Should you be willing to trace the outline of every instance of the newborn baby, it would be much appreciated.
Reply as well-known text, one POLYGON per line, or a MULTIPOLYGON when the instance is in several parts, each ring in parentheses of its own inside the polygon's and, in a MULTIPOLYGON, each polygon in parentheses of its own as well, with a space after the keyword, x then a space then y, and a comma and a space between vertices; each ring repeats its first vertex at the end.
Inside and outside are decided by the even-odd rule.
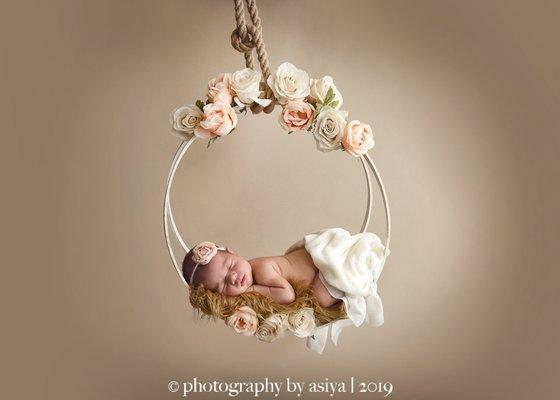
POLYGON ((299 282, 312 287, 313 294, 318 304, 326 308, 342 300, 346 317, 317 327, 312 336, 308 337, 307 346, 320 354, 325 346, 330 328, 332 342, 336 344, 341 330, 348 325, 360 326, 366 322, 378 327, 384 322, 382 302, 377 292, 377 282, 381 273, 385 259, 389 253, 377 235, 367 232, 358 233, 353 235, 341 228, 330 228, 306 235, 287 250, 283 256, 262 257, 247 261, 229 249, 217 246, 210 242, 202 242, 189 251, 183 262, 183 276, 188 285, 202 284, 206 289, 229 296, 234 296, 251 291, 256 291, 281 304, 289 304, 295 300, 294 289, 288 281, 299 282))
POLYGON ((201 283, 206 289, 229 296, 235 296, 245 292, 256 291, 270 298, 280 304, 289 304, 295 300, 295 291, 287 280, 300 281, 307 286, 312 285, 314 297, 321 306, 326 308, 331 306, 340 300, 332 296, 319 278, 318 269, 315 265, 311 256, 304 248, 298 248, 282 256, 275 256, 255 258, 248 261, 228 248, 217 247, 213 242, 202 242, 189 251, 183 262, 183 276, 189 285, 197 285, 201 283))

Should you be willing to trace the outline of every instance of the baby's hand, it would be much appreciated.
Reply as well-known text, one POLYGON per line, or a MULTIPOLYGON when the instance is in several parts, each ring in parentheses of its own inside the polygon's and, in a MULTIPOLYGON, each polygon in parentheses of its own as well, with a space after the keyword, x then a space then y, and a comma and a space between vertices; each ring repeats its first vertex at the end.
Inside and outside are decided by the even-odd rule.
POLYGON ((255 284, 248 288, 247 292, 251 291, 255 291, 264 295, 270 298, 276 302, 280 304, 288 304, 292 303, 295 299, 295 293, 291 285, 290 286, 288 282, 287 286, 279 287, 274 287, 262 285, 255 284))
POLYGON ((252 261, 254 279, 253 284, 252 291, 256 291, 272 299, 280 304, 289 304, 295 300, 295 294, 294 290, 288 281, 282 276, 280 268, 273 257, 263 257, 252 261))

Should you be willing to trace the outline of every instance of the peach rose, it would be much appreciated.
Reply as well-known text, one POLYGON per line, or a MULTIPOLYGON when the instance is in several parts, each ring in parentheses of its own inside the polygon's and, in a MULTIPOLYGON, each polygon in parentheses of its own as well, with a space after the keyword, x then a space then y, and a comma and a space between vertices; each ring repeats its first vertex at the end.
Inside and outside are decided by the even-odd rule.
POLYGON ((284 105, 279 118, 280 123, 283 129, 288 131, 301 130, 307 129, 312 123, 315 111, 312 105, 306 102, 299 100, 291 101, 284 105))
POLYGON ((231 88, 231 74, 227 73, 221 73, 215 78, 209 81, 208 86, 208 90, 207 97, 210 102, 222 101, 226 103, 231 105, 233 94, 231 88))
POLYGON ((231 106, 232 102, 232 96, 230 92, 226 90, 222 90, 222 91, 216 93, 214 97, 213 98, 213 104, 220 103, 226 104, 231 106))
POLYGON ((250 336, 254 335, 257 329, 258 325, 258 318, 256 312, 251 308, 247 306, 242 306, 235 311, 232 315, 227 318, 226 323, 229 327, 233 328, 237 333, 240 333, 246 336, 250 336))
POLYGON ((366 153, 370 149, 374 147, 374 143, 371 126, 367 124, 363 124, 356 120, 354 120, 346 125, 342 139, 342 144, 345 150, 354 156, 358 157, 366 153))
POLYGON ((204 113, 204 118, 195 129, 194 133, 198 137, 202 139, 228 135, 237 125, 237 116, 234 110, 230 105, 220 101, 216 103, 209 103, 203 107, 204 113))
POLYGON ((204 265, 208 264, 212 258, 216 255, 218 251, 218 247, 214 243, 210 242, 201 242, 194 247, 193 251, 192 260, 197 263, 204 265))

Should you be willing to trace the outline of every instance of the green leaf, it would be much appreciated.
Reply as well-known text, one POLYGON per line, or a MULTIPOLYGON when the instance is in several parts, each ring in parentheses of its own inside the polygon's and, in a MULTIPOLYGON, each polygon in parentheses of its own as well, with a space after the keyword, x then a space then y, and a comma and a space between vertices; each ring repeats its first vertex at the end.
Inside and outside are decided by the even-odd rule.
POLYGON ((288 134, 291 134, 295 131, 289 131, 288 134))
POLYGON ((196 100, 196 103, 195 103, 198 108, 202 111, 203 111, 204 103, 200 100, 196 100))
POLYGON ((307 127, 307 131, 309 131, 309 132, 313 131, 317 122, 317 114, 316 114, 312 122, 308 128, 307 127))
POLYGON ((214 142, 215 141, 219 138, 217 137, 213 137, 209 139, 207 146, 208 149, 214 142))
POLYGON ((335 96, 332 86, 330 86, 327 92, 324 100, 324 104, 327 105, 334 100, 335 96))
POLYGON ((334 109, 336 109, 337 105, 338 107, 339 102, 340 101, 336 100, 334 101, 328 105, 334 109))

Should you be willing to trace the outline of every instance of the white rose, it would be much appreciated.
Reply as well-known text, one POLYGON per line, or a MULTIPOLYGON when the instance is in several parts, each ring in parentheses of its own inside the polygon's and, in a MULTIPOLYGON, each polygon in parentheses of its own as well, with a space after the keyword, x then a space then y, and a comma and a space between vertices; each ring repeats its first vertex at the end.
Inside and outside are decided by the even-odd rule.
POLYGON ((199 125, 200 121, 204 118, 203 112, 196 105, 187 105, 189 106, 178 107, 171 115, 173 131, 175 135, 183 139, 190 139, 194 133, 195 128, 199 125))
POLYGON ((273 92, 276 98, 280 104, 285 104, 291 100, 301 100, 308 96, 310 92, 310 80, 308 75, 305 71, 298 69, 291 63, 285 62, 279 66, 275 73, 271 74, 267 79, 267 83, 273 92))
POLYGON ((295 335, 302 338, 307 337, 312 335, 316 327, 314 313, 313 308, 305 307, 297 311, 289 314, 287 320, 287 326, 290 331, 295 335))
POLYGON ((342 96, 334 84, 331 76, 325 76, 320 79, 311 79, 310 88, 310 93, 309 98, 310 102, 324 104, 325 98, 330 87, 332 87, 334 94, 334 102, 337 102, 333 108, 339 109, 343 102, 342 96))
POLYGON ((235 95, 234 100, 237 105, 242 108, 255 102, 264 107, 270 104, 271 100, 258 98, 262 92, 260 89, 260 84, 262 76, 260 72, 249 68, 246 68, 235 72, 231 75, 230 86, 235 95))
POLYGON ((267 342, 271 342, 279 338, 283 337, 285 332, 286 326, 286 319, 287 319, 285 314, 273 314, 262 322, 257 329, 255 335, 259 340, 267 342))
POLYGON ((323 107, 316 120, 313 133, 316 141, 316 146, 319 151, 326 152, 339 149, 342 147, 341 140, 347 123, 346 119, 348 114, 346 111, 340 111, 330 107, 323 107))

